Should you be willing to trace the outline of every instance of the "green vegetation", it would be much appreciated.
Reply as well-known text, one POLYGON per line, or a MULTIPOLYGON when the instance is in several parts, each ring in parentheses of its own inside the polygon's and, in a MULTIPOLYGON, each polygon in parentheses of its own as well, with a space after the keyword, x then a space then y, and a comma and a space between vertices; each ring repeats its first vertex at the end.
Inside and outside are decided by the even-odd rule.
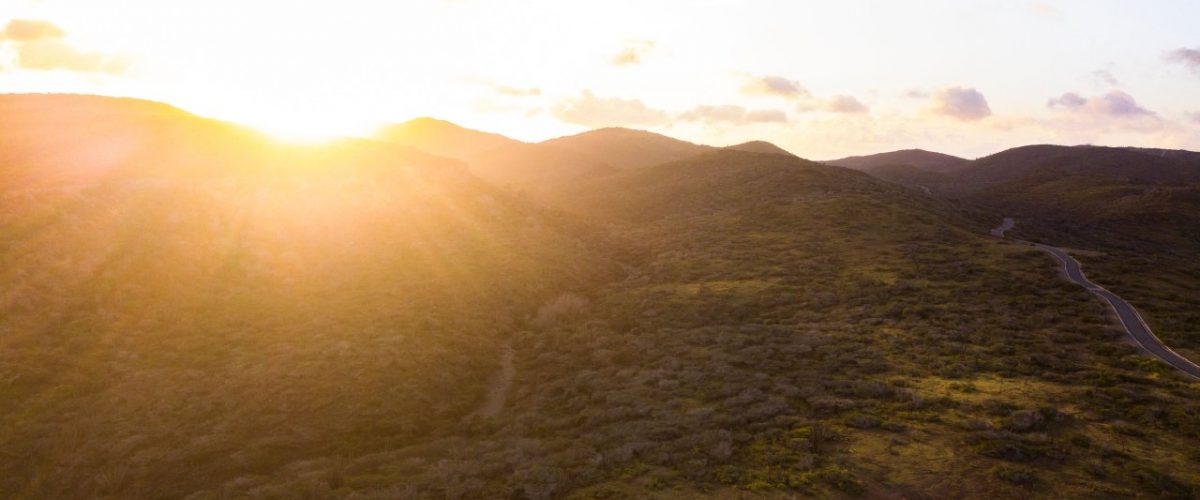
POLYGON ((936 497, 1194 497, 1200 490, 1200 386, 1146 359, 1120 338, 1101 303, 1053 273, 1054 262, 1040 251, 983 236, 990 222, 979 213, 850 171, 781 155, 719 149, 668 164, 622 169, 548 184, 535 194, 511 195, 475 179, 456 164, 376 144, 352 143, 325 155, 308 150, 284 158, 310 158, 296 171, 220 168, 201 176, 117 169, 97 182, 24 181, 0 194, 0 402, 0 488, 0 498, 647 498, 920 495, 936 497), (507 392, 502 409, 489 417, 478 412, 495 389, 507 392), (512 387, 488 385, 509 355, 513 365, 512 387))
POLYGON ((1090 278, 1123 297, 1140 310, 1150 326, 1166 344, 1193 360, 1200 359, 1200 290, 1200 239, 1195 238, 1200 226, 1200 183, 1149 183, 1095 176, 1069 176, 1046 180, 1023 180, 979 193, 972 198, 1020 219, 1015 235, 1071 248, 1090 278))

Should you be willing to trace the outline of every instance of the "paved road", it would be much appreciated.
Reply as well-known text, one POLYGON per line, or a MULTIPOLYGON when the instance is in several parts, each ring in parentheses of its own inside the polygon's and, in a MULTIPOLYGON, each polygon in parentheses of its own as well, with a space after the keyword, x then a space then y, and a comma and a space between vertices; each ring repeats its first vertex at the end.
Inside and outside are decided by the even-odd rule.
MULTIPOLYGON (((1117 295, 1099 285, 1089 281, 1084 274, 1079 263, 1064 250, 1060 248, 1021 240, 1013 240, 1031 245, 1049 253, 1063 264, 1063 269, 1070 280, 1105 300, 1116 313, 1130 338, 1145 351, 1194 378, 1200 379, 1200 367, 1169 348, 1155 335, 1133 306, 1117 295)), ((1005 231, 1016 225, 1014 219, 1006 218, 1001 226, 991 231, 993 235, 1003 237, 1005 231)))

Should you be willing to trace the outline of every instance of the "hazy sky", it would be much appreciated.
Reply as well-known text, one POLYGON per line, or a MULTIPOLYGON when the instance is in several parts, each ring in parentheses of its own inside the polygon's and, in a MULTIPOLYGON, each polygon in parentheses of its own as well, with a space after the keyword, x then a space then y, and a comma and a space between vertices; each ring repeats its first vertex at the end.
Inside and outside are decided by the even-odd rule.
POLYGON ((780 1, 729 0, 629 1, 340 0, 336 1, 176 0, 1 0, 0 11, 0 92, 63 91, 137 96, 166 101, 199 114, 248 123, 278 133, 299 136, 363 132, 380 123, 428 115, 526 140, 538 140, 607 125, 643 128, 694 141, 719 145, 763 138, 813 160, 917 146, 972 157, 1027 143, 1092 143, 1200 149, 1200 2, 1194 1, 780 1))

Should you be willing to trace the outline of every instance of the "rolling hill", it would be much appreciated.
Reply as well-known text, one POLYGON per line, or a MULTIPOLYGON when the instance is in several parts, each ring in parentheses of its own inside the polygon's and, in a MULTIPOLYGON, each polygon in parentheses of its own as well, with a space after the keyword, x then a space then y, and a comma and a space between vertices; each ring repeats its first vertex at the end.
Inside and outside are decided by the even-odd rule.
POLYGON ((927 151, 919 149, 902 150, 862 156, 855 156, 822 162, 828 165, 838 166, 857 170, 870 171, 882 168, 899 167, 908 167, 923 171, 942 173, 952 172, 961 169, 970 163, 970 160, 941 153, 927 151))
POLYGON ((522 144, 521 142, 497 134, 482 132, 462 127, 446 121, 425 117, 381 128, 375 135, 376 140, 412 147, 436 155, 466 161, 479 154, 500 148, 522 144))
POLYGON ((460 164, 382 143, 356 140, 327 147, 294 149, 261 142, 241 131, 153 103, 92 97, 5 96, 5 118, 34 128, 6 125, 0 158, 29 160, 5 164, 0 187, 0 365, 0 498, 181 497, 300 463, 367 454, 416 442, 449 429, 482 402, 503 343, 543 302, 604 275, 612 268, 586 247, 587 235, 476 180, 460 164), (119 155, 95 156, 105 145, 119 146, 119 155))
POLYGON ((1029 177, 1051 178, 1067 175, 1081 175, 1105 177, 1139 183, 1188 182, 1200 181, 1200 155, 1173 154, 1169 155, 1157 150, 1143 150, 1094 146, 1072 146, 1035 145, 1011 149, 979 159, 959 171, 953 182, 965 184, 1003 182, 1029 177))
POLYGON ((622 128, 603 128, 569 136, 547 140, 540 144, 550 147, 566 148, 604 162, 616 168, 638 168, 688 158, 713 149, 712 147, 700 145, 645 131, 622 128))
POLYGON ((380 140, 411 147, 437 155, 464 160, 474 174, 497 185, 521 191, 536 197, 562 183, 609 174, 620 169, 635 168, 682 159, 715 149, 649 132, 622 128, 600 129, 531 144, 512 140, 499 135, 467 129, 441 120, 422 118, 385 129, 377 136, 380 140))
POLYGON ((795 156, 795 155, 769 142, 763 141, 751 141, 725 147, 721 149, 758 153, 773 154, 789 156, 795 156))
MULTIPOLYGON (((1102 306, 1056 276, 1052 260, 1031 249, 983 236, 986 225, 958 203, 940 200, 855 172, 780 155, 718 150, 679 161, 633 169, 559 187, 546 201, 558 209, 599 222, 644 247, 645 262, 585 296, 587 307, 546 329, 517 336, 514 395, 495 430, 474 444, 446 440, 437 459, 458 465, 451 470, 424 475, 429 483, 474 484, 487 496, 487 464, 511 459, 523 428, 537 439, 532 466, 544 472, 527 492, 546 488, 597 497, 655 496, 646 488, 662 488, 683 496, 729 496, 745 490, 819 496, 882 495, 906 490, 932 496, 1008 497, 1033 488, 1046 497, 1141 491, 1152 478, 1164 478, 1162 494, 1188 493, 1199 478, 1185 465, 1187 451, 1169 445, 1179 434, 1141 415, 1160 405, 1191 405, 1186 398, 1195 392, 1179 375, 1142 357, 1115 335, 1102 306), (1143 453, 1123 444, 1127 418, 1151 429, 1142 437, 1155 445, 1143 453), (1157 397, 1119 407, 1112 402, 1133 385, 1154 392, 1157 397), (1131 467, 1132 458, 1104 458, 1114 445, 1154 464, 1145 469, 1131 467), (600 472, 574 457, 596 457, 600 472), (1129 383, 1104 381, 1110 374, 1129 383)), ((1200 428, 1200 420, 1184 418, 1189 441, 1200 428)))
POLYGON ((1147 320, 1156 333, 1176 350, 1192 358, 1200 358, 1200 335, 1193 326, 1200 320, 1200 266, 1194 258, 1200 251, 1200 153, 1172 150, 1086 146, 1026 146, 983 157, 958 172, 935 179, 910 176, 900 182, 929 186, 934 190, 1021 220, 1016 234, 1020 237, 1083 250, 1078 256, 1095 280, 1122 296, 1147 313, 1147 320))
POLYGON ((243 160, 260 167, 263 153, 273 145, 266 138, 248 129, 199 117, 162 103, 138 100, 79 95, 10 95, 0 95, 0 114, 4 121, 4 133, 0 135, 0 172, 6 189, 97 182, 106 178, 135 175, 147 176, 159 172, 194 175, 249 166, 243 160))
POLYGON ((470 170, 476 175, 497 185, 532 193, 537 197, 548 188, 580 179, 603 175, 616 171, 615 167, 599 159, 564 146, 553 144, 539 143, 535 144, 516 144, 479 154, 469 159, 470 170))
MULTIPOLYGON (((0 190, 0 401, 0 476, 0 497, 31 498, 551 498, 836 497, 1065 497, 1154 495, 1188 497, 1200 483, 1198 387, 1144 357, 1117 336, 1103 306, 1054 273, 1054 261, 1037 250, 986 236, 991 214, 848 170, 780 154, 702 147, 642 132, 607 130, 539 144, 502 146, 482 156, 514 148, 508 167, 536 172, 588 157, 581 174, 542 184, 533 200, 473 176, 461 163, 385 142, 359 141, 304 148, 263 143, 234 129, 192 144, 186 132, 151 141, 143 170, 114 159, 102 183, 40 179, 41 169, 6 163, 0 190), (544 169, 522 162, 547 154, 544 169)), ((145 118, 143 102, 105 101, 122 124, 152 122, 113 137, 156 137, 145 129, 198 127, 187 114, 145 118)), ((48 133, 92 129, 91 121, 46 119, 36 147, 78 159, 87 135, 48 133)), ((73 116, 48 101, 22 108, 33 116, 73 116)), ((15 152, 33 148, 18 140, 4 145, 15 152)))

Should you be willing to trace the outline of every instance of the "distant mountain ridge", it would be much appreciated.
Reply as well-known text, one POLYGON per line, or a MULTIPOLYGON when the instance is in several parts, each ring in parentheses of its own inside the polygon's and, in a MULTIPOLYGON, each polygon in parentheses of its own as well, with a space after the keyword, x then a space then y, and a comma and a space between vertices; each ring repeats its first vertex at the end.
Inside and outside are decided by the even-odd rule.
POLYGON ((1095 175, 1126 179, 1139 182, 1187 182, 1200 181, 1200 153, 1181 151, 1095 146, 1030 145, 1009 149, 977 160, 959 172, 959 182, 999 182, 1032 175, 1095 175))
POLYGON ((423 117, 384 127, 375 134, 376 139, 383 141, 416 148, 431 154, 465 161, 478 154, 504 147, 524 143, 499 134, 484 132, 466 128, 450 122, 428 117, 423 117))
POLYGON ((732 150, 765 154, 775 154, 794 157, 798 156, 776 145, 765 141, 757 140, 724 147, 723 150, 732 150))
POLYGON ((539 145, 565 147, 604 161, 617 168, 638 168, 683 159, 716 149, 710 146, 701 145, 646 131, 614 127, 593 130, 574 135, 561 137, 544 141, 539 145))
POLYGON ((822 162, 824 164, 867 171, 882 167, 909 166, 918 168, 922 170, 937 172, 949 172, 961 169, 971 162, 970 160, 946 154, 918 149, 901 150, 862 156, 854 156, 822 162))

